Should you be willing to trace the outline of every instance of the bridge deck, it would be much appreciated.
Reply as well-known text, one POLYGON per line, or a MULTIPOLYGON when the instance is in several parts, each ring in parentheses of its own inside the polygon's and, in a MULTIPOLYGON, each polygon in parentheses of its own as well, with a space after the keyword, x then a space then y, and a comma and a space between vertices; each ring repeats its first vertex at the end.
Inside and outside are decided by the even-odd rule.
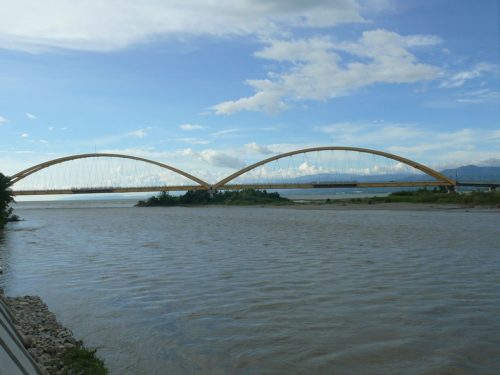
MULTIPOLYGON (((322 183, 282 184, 234 184, 221 186, 216 190, 268 189, 272 190, 277 189, 307 189, 330 188, 367 188, 400 187, 425 187, 452 186, 439 181, 396 182, 392 181, 388 182, 344 182, 322 183)), ((185 186, 163 186, 115 188, 102 187, 104 188, 64 189, 38 190, 22 190, 14 191, 15 196, 40 195, 82 194, 113 193, 151 192, 170 191, 209 190, 206 186, 196 185, 185 186)))

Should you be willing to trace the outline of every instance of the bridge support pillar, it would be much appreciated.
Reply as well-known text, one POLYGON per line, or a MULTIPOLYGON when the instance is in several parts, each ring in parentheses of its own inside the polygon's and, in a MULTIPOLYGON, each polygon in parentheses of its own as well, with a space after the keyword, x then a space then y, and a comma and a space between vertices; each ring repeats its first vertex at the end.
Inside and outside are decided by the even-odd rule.
POLYGON ((216 191, 217 190, 213 189, 213 186, 210 186, 209 191, 208 189, 210 199, 212 199, 216 191))
POLYGON ((496 186, 490 186, 489 189, 490 192, 495 191, 496 191, 496 186))
POLYGON ((456 186, 454 185, 448 185, 450 186, 446 186, 447 193, 450 194, 455 194, 456 192, 456 186))

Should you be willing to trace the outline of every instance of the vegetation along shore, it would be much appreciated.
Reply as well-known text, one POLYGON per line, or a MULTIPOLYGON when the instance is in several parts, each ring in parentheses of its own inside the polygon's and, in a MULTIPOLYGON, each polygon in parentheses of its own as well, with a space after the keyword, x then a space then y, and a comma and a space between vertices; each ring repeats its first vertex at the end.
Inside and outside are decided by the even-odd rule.
POLYGON ((180 196, 174 196, 170 195, 166 192, 162 192, 156 196, 151 197, 145 201, 140 201, 135 205, 140 207, 161 206, 178 206, 201 205, 273 205, 293 204, 293 201, 280 196, 278 192, 269 193, 265 190, 246 189, 235 191, 222 191, 210 192, 205 190, 189 191, 180 196))
POLYGON ((312 203, 316 204, 339 205, 351 204, 355 205, 389 203, 439 204, 447 205, 452 204, 468 207, 475 206, 485 206, 500 207, 500 192, 494 191, 475 191, 463 193, 451 193, 441 189, 422 189, 410 191, 400 191, 391 193, 386 196, 378 196, 359 198, 315 200, 297 202, 281 196, 276 192, 270 193, 264 190, 247 189, 247 190, 215 192, 201 191, 189 191, 179 196, 173 196, 165 192, 138 202, 135 206, 142 207, 162 206, 221 205, 292 205, 312 203))
POLYGON ((334 204, 350 203, 357 204, 397 203, 433 204, 456 204, 464 206, 500 206, 500 192, 496 191, 473 191, 465 193, 450 193, 445 190, 439 189, 420 189, 412 191, 400 191, 391 193, 384 197, 379 196, 359 198, 341 199, 327 199, 325 203, 334 204))
POLYGON ((3 228, 8 221, 17 221, 20 219, 12 213, 13 209, 10 206, 14 201, 12 190, 10 189, 11 183, 10 179, 6 176, 0 173, 0 229, 3 228))

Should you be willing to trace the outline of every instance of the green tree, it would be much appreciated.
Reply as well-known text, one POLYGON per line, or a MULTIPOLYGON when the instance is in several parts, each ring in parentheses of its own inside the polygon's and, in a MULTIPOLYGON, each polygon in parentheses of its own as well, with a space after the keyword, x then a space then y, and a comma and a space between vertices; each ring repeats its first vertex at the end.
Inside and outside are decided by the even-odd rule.
POLYGON ((1 173, 0 174, 0 228, 4 226, 10 216, 12 212, 10 205, 14 200, 11 188, 10 190, 11 183, 9 178, 1 173))

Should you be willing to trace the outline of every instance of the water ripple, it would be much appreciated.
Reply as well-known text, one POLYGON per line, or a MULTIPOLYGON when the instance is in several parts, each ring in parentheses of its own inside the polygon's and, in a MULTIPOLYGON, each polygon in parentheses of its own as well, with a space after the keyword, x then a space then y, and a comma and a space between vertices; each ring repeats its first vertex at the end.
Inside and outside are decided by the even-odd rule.
POLYGON ((318 374, 329 373, 352 374, 500 374, 500 301, 500 253, 498 246, 500 218, 495 214, 464 212, 316 211, 260 208, 190 208, 152 209, 124 207, 107 209, 103 203, 90 209, 67 208, 60 202, 57 208, 47 210, 31 207, 19 210, 26 221, 14 225, 0 241, 0 262, 6 266, 0 282, 9 294, 40 294, 62 321, 91 346, 98 346, 113 374, 215 374, 318 374))

